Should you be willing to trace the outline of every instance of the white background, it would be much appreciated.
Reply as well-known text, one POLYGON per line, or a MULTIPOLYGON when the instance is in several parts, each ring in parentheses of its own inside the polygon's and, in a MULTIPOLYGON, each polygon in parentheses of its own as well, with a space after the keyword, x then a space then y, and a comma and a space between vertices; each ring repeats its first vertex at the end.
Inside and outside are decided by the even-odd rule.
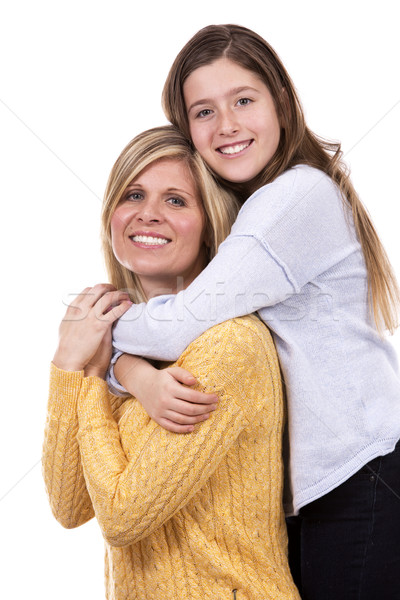
MULTIPOLYGON (((51 517, 39 467, 47 396, 48 367, 56 345, 58 327, 69 294, 105 279, 98 234, 101 199, 110 168, 122 148, 140 130, 166 122, 160 106, 161 88, 173 59, 184 43, 200 28, 211 23, 238 23, 256 30, 274 46, 288 68, 304 104, 310 127, 322 136, 341 141, 354 182, 380 233, 398 276, 400 272, 400 246, 398 242, 400 94, 399 69, 400 47, 396 1, 340 0, 330 3, 312 0, 272 2, 221 1, 206 3, 172 0, 166 2, 102 1, 15 0, 3 3, 0 13, 0 163, 2 287, 1 300, 2 358, 2 392, 0 505, 1 521, 0 596, 9 600, 34 598, 87 600, 104 598, 102 538, 94 521, 76 530, 66 531, 51 517)), ((399 350, 400 333, 393 340, 399 350)))

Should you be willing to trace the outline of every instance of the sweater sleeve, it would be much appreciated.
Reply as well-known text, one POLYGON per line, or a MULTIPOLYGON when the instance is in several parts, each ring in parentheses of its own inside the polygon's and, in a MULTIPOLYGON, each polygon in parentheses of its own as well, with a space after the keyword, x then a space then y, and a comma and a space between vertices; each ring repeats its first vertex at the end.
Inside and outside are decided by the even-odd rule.
POLYGON ((162 525, 187 503, 205 483, 239 435, 266 403, 273 402, 280 389, 278 370, 274 367, 275 351, 271 340, 269 347, 256 328, 230 321, 210 330, 188 348, 176 364, 196 374, 203 390, 217 393, 221 399, 218 408, 207 421, 197 426, 193 433, 184 435, 168 432, 149 419, 144 419, 128 450, 121 442, 118 425, 111 415, 106 383, 94 378, 87 378, 82 387, 78 406, 79 422, 79 442, 86 479, 96 514, 105 538, 113 546, 123 546, 132 544, 147 536, 162 525))
MULTIPOLYGON (((300 291, 303 286, 354 251, 357 242, 351 229, 351 218, 346 218, 343 201, 336 186, 328 176, 316 169, 304 166, 288 171, 274 182, 258 190, 243 206, 229 236, 221 245, 216 256, 188 288, 175 295, 158 296, 147 303, 132 306, 114 327, 113 340, 115 352, 121 352, 164 360, 175 360, 188 344, 209 328, 228 319, 252 313, 265 307, 277 305, 300 291)), ((112 376, 110 383, 118 386, 112 376)))
MULTIPOLYGON (((59 369, 52 363, 50 369, 50 379, 48 405, 42 456, 42 466, 44 481, 52 512, 57 521, 66 528, 75 528, 90 520, 94 515, 92 504, 86 487, 77 438, 78 426, 77 406, 83 380, 84 371, 74 372, 69 372, 59 369)), ((113 401, 113 409, 117 409, 122 400, 111 397, 113 401)))
POLYGON ((76 436, 78 429, 77 405, 83 378, 83 372, 66 372, 51 364, 49 397, 42 458, 43 475, 51 509, 55 518, 66 528, 72 528, 82 525, 94 516, 92 505, 85 483, 78 444, 76 436))

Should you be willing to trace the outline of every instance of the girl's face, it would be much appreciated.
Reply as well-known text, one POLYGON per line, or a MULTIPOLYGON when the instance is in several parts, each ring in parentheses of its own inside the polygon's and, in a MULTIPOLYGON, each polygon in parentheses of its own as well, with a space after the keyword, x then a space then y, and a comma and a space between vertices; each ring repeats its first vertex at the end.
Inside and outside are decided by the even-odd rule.
POLYGON ((199 68, 192 72, 186 80, 183 87, 184 97, 192 140, 197 150, 210 167, 221 177, 232 182, 248 182, 263 170, 276 152, 280 137, 280 125, 273 99, 266 85, 251 71, 226 58, 221 58, 210 64, 199 68))
POLYGON ((175 293, 186 286, 202 271, 206 264, 206 248, 204 242, 205 219, 202 202, 190 170, 182 160, 172 159, 160 159, 147 167, 129 184, 111 219, 111 230, 113 251, 118 261, 138 276, 148 298, 165 293, 175 293))

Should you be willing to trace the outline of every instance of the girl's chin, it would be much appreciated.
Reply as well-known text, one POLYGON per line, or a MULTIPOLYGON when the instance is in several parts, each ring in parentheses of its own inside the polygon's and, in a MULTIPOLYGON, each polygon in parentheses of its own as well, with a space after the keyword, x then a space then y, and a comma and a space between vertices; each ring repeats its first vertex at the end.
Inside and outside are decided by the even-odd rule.
POLYGON ((244 165, 241 168, 239 164, 235 164, 232 160, 232 162, 228 164, 224 161, 223 165, 219 164, 214 167, 214 171, 218 174, 218 176, 227 181, 233 183, 241 184, 242 183, 246 183, 254 179, 258 174, 253 165, 249 165, 247 169, 244 165))

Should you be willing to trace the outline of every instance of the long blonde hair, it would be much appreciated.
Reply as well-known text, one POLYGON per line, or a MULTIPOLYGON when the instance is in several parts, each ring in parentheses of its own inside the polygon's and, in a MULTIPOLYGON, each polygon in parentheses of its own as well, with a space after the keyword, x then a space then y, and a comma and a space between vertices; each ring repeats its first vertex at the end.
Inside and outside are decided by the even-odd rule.
POLYGON ((351 207, 357 235, 362 247, 367 271, 369 301, 377 327, 381 331, 385 328, 391 332, 398 326, 397 311, 400 295, 395 276, 386 253, 368 214, 351 183, 348 170, 341 159, 342 155, 340 144, 329 142, 317 136, 307 127, 302 107, 291 79, 277 54, 265 40, 253 31, 239 25, 211 25, 198 31, 182 49, 173 63, 164 86, 162 99, 164 111, 168 119, 190 139, 190 131, 184 99, 183 86, 188 76, 199 67, 207 65, 220 58, 225 57, 254 73, 265 83, 273 97, 282 128, 280 142, 275 154, 263 170, 251 181, 244 184, 233 183, 217 177, 225 188, 234 190, 242 201, 261 186, 271 182, 287 169, 299 164, 307 164, 328 174, 340 188, 343 198, 351 207))
POLYGON ((198 153, 192 149, 191 145, 181 132, 172 126, 163 126, 150 129, 137 135, 123 150, 111 170, 104 195, 101 224, 102 243, 106 266, 110 282, 118 289, 124 289, 128 291, 133 302, 147 301, 137 276, 118 262, 113 252, 111 234, 111 218, 129 184, 149 165, 161 159, 180 160, 184 161, 193 176, 197 189, 202 200, 206 223, 205 234, 209 261, 215 255, 220 244, 228 235, 239 210, 239 204, 233 193, 223 189, 216 182, 213 176, 198 153))

